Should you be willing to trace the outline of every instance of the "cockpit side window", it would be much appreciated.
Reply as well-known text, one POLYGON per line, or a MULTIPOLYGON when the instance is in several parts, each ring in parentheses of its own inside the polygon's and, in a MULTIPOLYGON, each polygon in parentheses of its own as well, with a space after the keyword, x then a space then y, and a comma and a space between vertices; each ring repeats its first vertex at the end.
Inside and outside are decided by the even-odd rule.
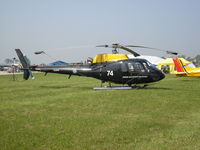
POLYGON ((146 61, 147 65, 150 67, 156 68, 156 65, 151 63, 148 61, 146 61))
POLYGON ((143 65, 146 71, 149 72, 149 67, 147 63, 145 62, 143 62, 143 65))
POLYGON ((128 63, 128 67, 129 71, 133 72, 134 71, 134 67, 132 63, 128 63))
POLYGON ((140 62, 136 62, 135 65, 135 67, 138 71, 145 72, 145 68, 144 67, 140 62))
POLYGON ((128 69, 126 64, 124 62, 123 64, 122 62, 121 67, 122 72, 128 72, 128 69))
POLYGON ((152 66, 153 64, 146 60, 145 62, 148 66, 152 66))

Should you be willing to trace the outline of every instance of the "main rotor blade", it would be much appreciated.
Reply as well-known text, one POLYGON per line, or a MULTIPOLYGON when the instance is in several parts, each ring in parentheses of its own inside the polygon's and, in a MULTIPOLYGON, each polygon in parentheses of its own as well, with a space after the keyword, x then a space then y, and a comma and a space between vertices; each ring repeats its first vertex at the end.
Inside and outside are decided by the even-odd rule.
POLYGON ((178 54, 177 52, 170 51, 166 51, 167 54, 179 55, 178 54))
POLYGON ((95 47, 108 47, 113 48, 111 46, 107 45, 98 45, 95 47))
POLYGON ((131 47, 144 48, 152 49, 156 50, 165 51, 157 48, 148 47, 144 46, 132 45, 123 45, 126 47, 131 47))
POLYGON ((141 55, 131 49, 121 45, 119 45, 119 49, 120 48, 129 52, 135 56, 136 57, 141 55))
POLYGON ((124 45, 127 47, 131 47, 144 48, 151 49, 159 51, 166 52, 168 54, 178 55, 178 53, 173 51, 166 50, 155 48, 143 46, 133 45, 124 45))
POLYGON ((34 52, 34 54, 39 55, 40 54, 44 54, 46 52, 42 51, 38 51, 34 52))
POLYGON ((95 47, 99 47, 114 48, 119 48, 127 51, 134 55, 136 57, 141 55, 131 49, 127 47, 142 48, 151 49, 159 51, 166 52, 167 54, 178 55, 178 53, 173 51, 160 49, 156 48, 149 47, 137 45, 123 45, 118 44, 114 44, 110 45, 99 45, 95 47))
POLYGON ((119 48, 124 50, 127 51, 135 56, 136 57, 141 55, 132 50, 131 49, 119 44, 114 44, 112 45, 99 45, 95 47, 100 47, 113 48, 119 48))

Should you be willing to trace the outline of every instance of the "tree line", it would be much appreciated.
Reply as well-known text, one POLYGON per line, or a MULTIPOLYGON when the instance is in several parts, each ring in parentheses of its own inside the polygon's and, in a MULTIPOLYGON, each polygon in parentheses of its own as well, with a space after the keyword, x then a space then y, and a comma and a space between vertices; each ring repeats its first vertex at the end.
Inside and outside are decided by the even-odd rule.
POLYGON ((181 57, 193 63, 196 67, 200 67, 200 55, 196 55, 195 57, 188 57, 184 55, 181 55, 177 57, 181 57))
POLYGON ((6 58, 4 61, 5 64, 10 65, 15 63, 19 63, 19 60, 15 58, 11 59, 10 58, 6 58))

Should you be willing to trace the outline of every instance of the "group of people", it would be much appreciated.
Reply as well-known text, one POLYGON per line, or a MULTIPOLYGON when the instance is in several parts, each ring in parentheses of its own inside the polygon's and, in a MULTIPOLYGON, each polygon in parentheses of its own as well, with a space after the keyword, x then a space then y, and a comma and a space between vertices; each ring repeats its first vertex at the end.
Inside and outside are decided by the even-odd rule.
POLYGON ((170 66, 168 65, 163 65, 161 68, 162 71, 166 74, 170 73, 170 66))

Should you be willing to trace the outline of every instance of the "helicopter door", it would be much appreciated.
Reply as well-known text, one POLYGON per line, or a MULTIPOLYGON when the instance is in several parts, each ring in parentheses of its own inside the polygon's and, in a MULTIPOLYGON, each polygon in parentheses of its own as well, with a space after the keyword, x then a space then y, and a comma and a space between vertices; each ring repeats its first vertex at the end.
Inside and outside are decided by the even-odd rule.
POLYGON ((138 79, 134 77, 138 76, 136 75, 138 74, 136 69, 133 63, 129 62, 129 63, 123 65, 126 65, 127 71, 125 72, 123 72, 123 77, 124 83, 137 82, 138 79))
POLYGON ((136 71, 134 65, 132 63, 128 63, 128 67, 129 73, 130 76, 135 75, 136 75, 136 71))
POLYGON ((137 81, 139 82, 143 82, 143 80, 145 80, 148 76, 148 71, 146 67, 147 66, 143 66, 145 65, 140 62, 137 62, 134 64, 135 68, 135 69, 137 73, 137 78, 138 76, 137 81))
POLYGON ((140 62, 137 62, 133 65, 135 65, 135 68, 138 73, 142 73, 146 71, 145 70, 143 66, 140 62))

